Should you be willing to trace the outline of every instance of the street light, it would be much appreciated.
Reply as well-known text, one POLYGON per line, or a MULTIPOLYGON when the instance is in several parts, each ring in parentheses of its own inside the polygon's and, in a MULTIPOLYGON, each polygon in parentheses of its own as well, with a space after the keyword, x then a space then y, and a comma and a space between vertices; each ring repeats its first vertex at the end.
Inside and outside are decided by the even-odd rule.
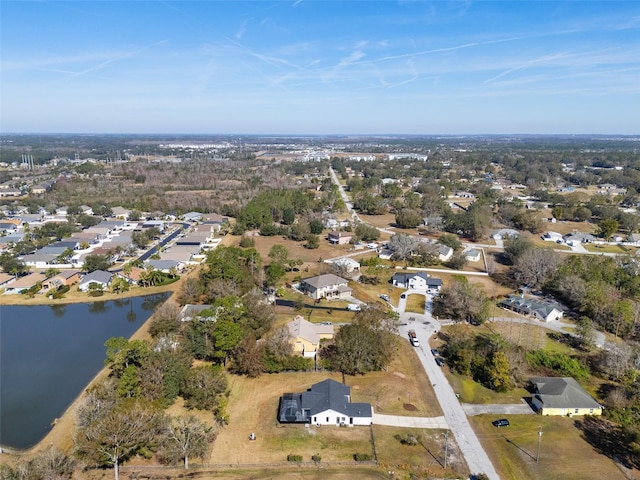
POLYGON ((447 430, 445 434, 445 448, 444 465, 444 469, 448 468, 447 467, 448 448, 448 438, 449 430, 447 430))
POLYGON ((538 442, 536 459, 537 464, 539 462, 540 452, 540 447, 542 432, 543 434, 542 429, 540 425, 538 435, 538 442))

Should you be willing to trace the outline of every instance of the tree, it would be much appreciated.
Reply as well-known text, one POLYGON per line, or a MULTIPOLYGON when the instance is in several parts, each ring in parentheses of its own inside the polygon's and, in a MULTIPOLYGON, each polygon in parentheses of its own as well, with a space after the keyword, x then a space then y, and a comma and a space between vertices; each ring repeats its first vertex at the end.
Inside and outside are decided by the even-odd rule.
POLYGON ((393 334, 383 331, 377 331, 364 324, 353 323, 340 328, 334 339, 333 350, 329 349, 330 359, 332 368, 345 374, 356 375, 385 368, 391 360, 389 349, 385 348, 389 343, 384 338, 393 334))
POLYGON ((213 330, 214 344, 214 358, 226 365, 228 357, 239 345, 243 337, 243 331, 241 326, 231 321, 225 320, 220 320, 215 323, 213 330))
POLYGON ((495 351, 491 356, 490 361, 485 366, 485 370, 487 377, 488 386, 492 389, 498 392, 504 392, 512 388, 513 384, 510 377, 511 371, 509 360, 503 351, 495 351))
POLYGON ((287 262, 289 258, 289 251, 284 245, 274 244, 269 251, 268 256, 272 263, 277 265, 284 266, 287 262))
POLYGON ((282 223, 286 225, 291 225, 294 223, 295 219, 295 210, 292 208, 285 208, 282 213, 282 223))
POLYGON ((185 405, 189 408, 194 408, 202 410, 210 410, 215 411, 219 403, 220 397, 226 390, 228 385, 224 370, 217 366, 207 365, 191 368, 187 373, 181 393, 185 400, 185 405))
POLYGON ((619 225, 617 220, 613 218, 607 218, 603 220, 598 224, 598 234, 603 237, 606 241, 610 241, 611 237, 618 231, 619 225))
POLYGON ((415 253, 419 240, 415 237, 404 234, 397 234, 392 236, 388 244, 388 248, 392 253, 393 258, 399 260, 406 260, 415 253))
POLYGON ((534 248, 534 244, 530 237, 519 235, 514 236, 509 236, 504 242, 504 254, 512 265, 515 263, 518 258, 528 251, 534 248))
POLYGON ((102 255, 90 254, 85 257, 82 270, 85 272, 90 273, 97 270, 107 270, 111 266, 111 262, 107 255, 102 255))
POLYGON ((421 224, 423 220, 423 217, 419 211, 407 208, 403 208, 396 214, 395 218, 395 222, 400 228, 409 229, 415 228, 421 224))
POLYGON ((317 235, 311 234, 307 234, 305 238, 306 241, 305 248, 310 249, 315 249, 319 248, 320 243, 319 240, 319 236, 317 235))
POLYGON ((166 424, 164 430, 164 438, 162 455, 169 459, 180 458, 184 463, 184 468, 188 469, 190 457, 205 458, 209 443, 215 438, 216 433, 212 427, 209 427, 192 415, 187 416, 171 417, 166 424))
POLYGON ((593 326, 593 323, 589 317, 585 316, 581 316, 576 323, 576 327, 575 332, 584 348, 589 349, 593 347, 595 342, 595 330, 593 326))
POLYGON ((443 245, 448 246, 454 250, 458 250, 462 248, 462 245, 457 236, 447 233, 443 233, 438 239, 438 243, 443 245))
POLYGON ((263 352, 261 346, 257 344, 256 339, 250 336, 246 335, 245 336, 236 350, 234 357, 234 364, 232 369, 235 373, 247 375, 248 377, 253 378, 260 376, 264 372, 263 357, 263 352))
POLYGON ((119 403, 96 418, 89 424, 83 425, 78 429, 76 437, 76 448, 79 456, 93 462, 100 466, 113 465, 115 480, 119 480, 119 467, 120 463, 143 449, 148 448, 153 444, 161 430, 162 414, 148 404, 139 400, 134 400, 119 403))
POLYGON ((380 231, 373 226, 362 223, 359 223, 356 227, 354 232, 357 237, 362 240, 368 242, 376 241, 380 235, 380 231))
POLYGON ((149 333, 154 337, 164 336, 178 331, 181 325, 180 316, 181 309, 177 304, 170 302, 165 302, 156 308, 152 317, 149 328, 149 333))
POLYGON ((555 273, 560 263, 560 259, 557 253, 550 249, 533 248, 526 251, 517 258, 513 267, 513 275, 518 284, 534 289, 538 289, 544 285, 555 273))
POLYGON ((453 281, 448 284, 434 300, 433 307, 434 314, 456 320, 482 322, 488 318, 490 302, 480 288, 470 284, 465 277, 454 276, 453 281))

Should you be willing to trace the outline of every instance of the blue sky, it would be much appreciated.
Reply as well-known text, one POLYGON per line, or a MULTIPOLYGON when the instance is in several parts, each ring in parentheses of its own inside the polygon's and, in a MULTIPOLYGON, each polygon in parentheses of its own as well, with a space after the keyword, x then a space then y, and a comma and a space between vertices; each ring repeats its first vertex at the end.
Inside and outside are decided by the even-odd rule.
POLYGON ((1 1, 0 6, 0 128, 1 132, 138 133, 361 134, 603 133, 640 134, 640 1, 534 1, 469 2, 423 1, 192 1, 1 1))

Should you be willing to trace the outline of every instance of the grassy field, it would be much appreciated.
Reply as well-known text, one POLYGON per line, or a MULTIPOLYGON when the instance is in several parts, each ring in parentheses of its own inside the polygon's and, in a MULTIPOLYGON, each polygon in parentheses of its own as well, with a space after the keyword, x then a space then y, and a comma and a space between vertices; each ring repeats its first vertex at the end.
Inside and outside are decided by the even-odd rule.
MULTIPOLYGON (((230 378, 230 392, 228 410, 230 421, 229 426, 223 429, 213 447, 208 463, 252 463, 285 461, 288 454, 302 454, 304 461, 309 461, 312 455, 319 453, 324 461, 349 461, 356 452, 371 453, 370 436, 368 428, 312 427, 307 428, 303 425, 282 425, 277 422, 276 417, 279 399, 283 393, 304 391, 313 384, 329 377, 341 382, 340 374, 321 372, 303 372, 261 376, 255 379, 234 376, 230 378), (258 440, 252 442, 248 441, 248 434, 255 432, 258 440)), ((352 402, 370 402, 377 412, 398 415, 438 416, 442 414, 431 387, 414 353, 406 342, 400 342, 397 359, 391 364, 387 372, 374 372, 363 376, 347 377, 346 382, 352 389, 352 402)))
POLYGON ((424 295, 414 294, 407 296, 407 301, 405 311, 408 312, 413 312, 421 314, 424 314, 425 310, 425 306, 426 298, 424 295))
POLYGON ((614 480, 627 478, 612 460, 594 450, 592 446, 583 439, 573 420, 565 417, 553 417, 533 415, 509 415, 511 427, 498 429, 490 423, 498 417, 494 415, 482 415, 468 418, 472 425, 502 480, 532 480, 601 479, 614 480), (538 436, 540 427, 543 433, 539 440, 541 444, 539 462, 536 463, 538 436))
POLYGON ((528 397, 531 395, 523 388, 517 388, 505 393, 498 393, 485 387, 468 377, 451 373, 448 378, 451 385, 455 392, 460 395, 460 401, 465 403, 482 404, 514 404, 521 403, 523 397, 528 397))

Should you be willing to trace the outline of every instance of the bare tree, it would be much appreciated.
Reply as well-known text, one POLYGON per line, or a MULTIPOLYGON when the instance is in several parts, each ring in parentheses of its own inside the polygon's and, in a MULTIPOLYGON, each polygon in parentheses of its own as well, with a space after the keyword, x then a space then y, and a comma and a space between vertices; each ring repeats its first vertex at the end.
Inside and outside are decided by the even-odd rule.
POLYGON ((388 244, 389 251, 391 250, 393 258, 399 260, 407 260, 410 256, 414 254, 417 249, 419 241, 417 238, 404 234, 397 234, 392 236, 388 244))
POLYGON ((526 251, 516 259, 513 269, 514 277, 519 284, 534 289, 538 289, 550 279, 556 271, 560 261, 558 254, 552 250, 546 249, 535 248, 526 251))
POLYGON ((78 431, 76 437, 76 448, 79 455, 92 461, 99 465, 113 465, 115 480, 119 480, 119 466, 121 462, 140 450, 149 446, 156 438, 160 430, 161 413, 149 405, 138 401, 132 402, 121 402, 101 415, 89 424, 81 427, 78 431))
POLYGON ((154 312, 153 317, 150 324, 149 331, 152 336, 156 337, 174 332, 178 330, 180 326, 180 315, 181 309, 177 304, 167 301, 157 307, 154 312))
POLYGON ((207 452, 209 443, 213 441, 217 434, 213 427, 208 426, 194 416, 190 415, 170 418, 165 427, 164 432, 165 436, 163 444, 164 449, 163 454, 170 459, 179 458, 183 461, 185 470, 189 468, 189 458, 192 457, 204 458, 207 452))
POLYGON ((270 352, 277 357, 282 358, 291 355, 293 348, 291 341, 292 337, 290 330, 286 325, 284 325, 277 328, 266 340, 266 345, 270 352))

